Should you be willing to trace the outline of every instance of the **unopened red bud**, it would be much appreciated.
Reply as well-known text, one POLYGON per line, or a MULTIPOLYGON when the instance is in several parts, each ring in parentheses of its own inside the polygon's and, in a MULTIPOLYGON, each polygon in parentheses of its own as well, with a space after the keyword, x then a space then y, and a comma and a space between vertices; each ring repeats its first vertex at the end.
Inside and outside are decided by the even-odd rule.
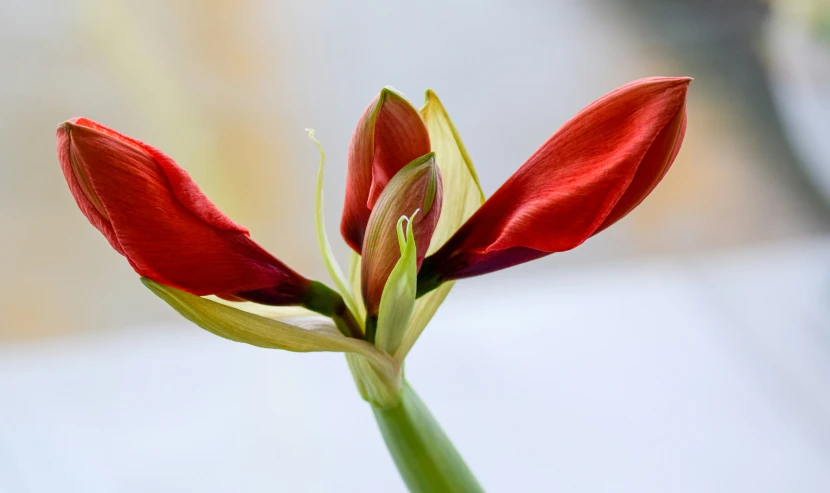
POLYGON ((412 218, 417 251, 417 266, 421 265, 440 215, 442 200, 442 184, 439 170, 432 152, 408 164, 391 179, 379 197, 369 219, 363 245, 363 256, 361 277, 363 298, 369 315, 376 316, 382 292, 391 271, 401 255, 397 237, 396 225, 402 215, 412 218))

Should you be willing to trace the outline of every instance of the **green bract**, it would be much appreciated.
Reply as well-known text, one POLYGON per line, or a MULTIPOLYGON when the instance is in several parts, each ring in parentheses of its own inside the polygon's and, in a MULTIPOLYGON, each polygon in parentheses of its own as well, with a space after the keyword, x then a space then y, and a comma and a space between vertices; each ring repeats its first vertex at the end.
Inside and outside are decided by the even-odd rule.
POLYGON ((391 355, 395 355, 405 334, 409 320, 414 308, 417 284, 417 262, 416 247, 413 229, 413 220, 417 210, 410 219, 404 216, 400 218, 396 226, 398 240, 401 256, 390 274, 383 291, 379 309, 375 345, 380 349, 391 355), (405 233, 403 229, 403 221, 407 223, 405 233))

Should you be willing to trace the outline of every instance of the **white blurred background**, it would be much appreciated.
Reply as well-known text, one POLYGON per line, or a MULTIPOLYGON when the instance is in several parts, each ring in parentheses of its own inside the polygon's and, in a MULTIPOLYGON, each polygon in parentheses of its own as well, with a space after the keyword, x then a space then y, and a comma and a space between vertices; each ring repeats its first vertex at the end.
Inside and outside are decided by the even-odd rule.
POLYGON ((578 249, 479 279, 460 282, 412 354, 407 375, 490 491, 830 491, 830 140, 830 2, 823 0, 649 0, 421 2, 112 1, 0 0, 0 277, 0 492, 102 491, 399 491, 402 486, 339 355, 296 355, 256 349, 217 339, 184 322, 142 286, 130 268, 78 211, 61 176, 54 149, 54 127, 68 117, 84 115, 163 149, 189 171, 212 200, 274 254, 308 277, 326 280, 314 238, 312 211, 317 154, 302 129, 312 126, 328 151, 326 214, 332 239, 339 221, 348 141, 359 115, 380 87, 392 84, 419 106, 428 86, 441 97, 464 140, 489 195, 560 125, 595 98, 633 79, 654 75, 692 75, 688 131, 682 152, 660 187, 631 216, 578 249))

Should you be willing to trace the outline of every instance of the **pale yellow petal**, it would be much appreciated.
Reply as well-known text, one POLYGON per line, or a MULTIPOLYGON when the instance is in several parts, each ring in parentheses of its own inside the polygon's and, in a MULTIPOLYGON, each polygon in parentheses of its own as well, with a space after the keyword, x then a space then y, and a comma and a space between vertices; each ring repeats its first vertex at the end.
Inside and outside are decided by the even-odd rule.
POLYGON ((273 320, 228 306, 173 288, 156 283, 146 278, 142 278, 142 282, 153 292, 183 316, 197 325, 206 330, 227 339, 265 348, 281 349, 296 352, 309 352, 320 351, 357 353, 364 357, 381 371, 393 375, 397 373, 397 366, 389 356, 364 341, 344 336, 327 328, 325 324, 314 326, 313 330, 309 330, 283 322, 273 320))
POLYGON ((318 332, 323 334, 343 336, 332 319, 318 314, 315 314, 307 316, 299 316, 285 317, 278 320, 279 322, 301 328, 301 329, 318 332))
MULTIPOLYGON (((428 251, 428 255, 433 253, 445 243, 472 214, 481 206, 485 199, 475 169, 455 127, 439 99, 432 91, 428 89, 424 106, 420 111, 428 130, 432 146, 443 181, 443 201, 442 212, 428 251)), ((445 282, 437 288, 418 299, 403 341, 394 356, 399 362, 403 360, 450 291, 455 282, 445 282)))
POLYGON ((397 361, 402 362, 411 349, 422 332, 439 308, 455 283, 455 281, 450 281, 442 284, 437 288, 416 300, 415 308, 409 322, 407 329, 399 347, 394 356, 397 361))
POLYGON ((455 127, 437 96, 431 90, 427 90, 425 106, 420 111, 424 119, 443 182, 443 202, 441 215, 436 229, 433 234, 427 255, 432 254, 446 242, 455 232, 480 206, 484 201, 484 195, 479 184, 477 174, 455 127))
POLYGON ((264 305, 252 302, 245 301, 241 302, 225 300, 213 295, 205 296, 205 298, 230 307, 267 318, 274 320, 279 320, 291 317, 300 317, 320 315, 302 306, 276 306, 264 305))

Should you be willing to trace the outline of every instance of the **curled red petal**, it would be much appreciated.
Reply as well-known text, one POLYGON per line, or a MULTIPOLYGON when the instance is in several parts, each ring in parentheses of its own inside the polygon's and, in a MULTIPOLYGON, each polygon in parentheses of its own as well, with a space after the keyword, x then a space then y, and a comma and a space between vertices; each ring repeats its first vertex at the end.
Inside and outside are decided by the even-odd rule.
POLYGON ((422 118, 416 109, 402 96, 391 89, 385 88, 372 101, 359 120, 350 143, 344 207, 341 223, 341 232, 345 240, 356 252, 361 253, 366 228, 372 209, 385 186, 399 170, 415 159, 428 153, 430 149, 429 137, 422 118))
POLYGON ((125 256, 136 272, 157 282, 201 295, 214 294, 231 299, 239 299, 242 293, 254 293, 263 298, 269 298, 259 290, 265 290, 273 304, 299 303, 309 282, 276 259, 249 238, 247 230, 231 221, 212 204, 184 170, 160 151, 85 118, 75 118, 59 126, 57 132, 59 160, 71 192, 82 211, 94 226, 102 232, 117 251, 125 256))
POLYGON ((665 174, 679 151, 685 130, 686 114, 685 102, 690 78, 644 78, 623 86, 592 103, 567 123, 536 151, 521 168, 504 183, 437 253, 428 259, 424 269, 437 278, 452 279, 491 272, 552 253, 571 249, 626 215, 650 193, 665 174))

